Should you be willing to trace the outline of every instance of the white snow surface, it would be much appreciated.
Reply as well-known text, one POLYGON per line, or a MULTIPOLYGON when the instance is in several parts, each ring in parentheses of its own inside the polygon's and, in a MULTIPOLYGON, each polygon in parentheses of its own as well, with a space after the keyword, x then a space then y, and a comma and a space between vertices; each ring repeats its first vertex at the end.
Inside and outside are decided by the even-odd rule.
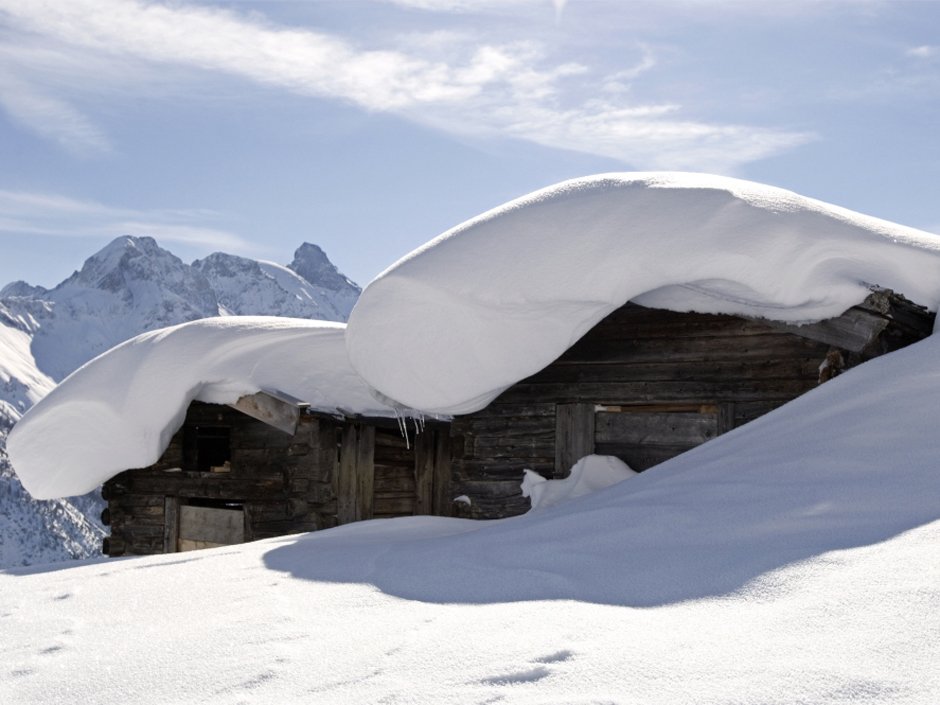
POLYGON ((420 517, 364 522, 321 532, 185 554, 91 561, 67 570, 34 569, 0 572, 0 702, 26 705, 44 703, 315 703, 323 705, 358 703, 558 705, 799 705, 810 704, 936 705, 940 684, 940 481, 935 411, 940 405, 940 338, 934 337, 846 372, 775 412, 618 485, 539 512, 493 522, 420 517))
POLYGON ((588 455, 577 461, 571 468, 568 477, 550 480, 529 469, 525 470, 521 487, 523 496, 530 498, 531 510, 544 509, 608 487, 638 474, 616 456, 588 455))
POLYGON ((344 324, 277 317, 221 317, 194 321, 142 334, 107 351, 74 372, 27 412, 10 433, 7 443, 9 458, 22 483, 36 499, 59 497, 86 493, 122 470, 150 465, 158 459, 183 421, 189 402, 232 403, 242 396, 264 390, 283 391, 310 404, 313 409, 329 412, 346 412, 374 416, 394 416, 396 410, 379 402, 349 364, 344 343, 344 324))
POLYGON ((940 301, 940 237, 844 209, 777 188, 725 177, 685 173, 619 173, 575 179, 527 195, 456 226, 391 266, 365 289, 348 320, 347 343, 352 364, 377 391, 408 406, 445 414, 467 413, 482 408, 507 387, 545 367, 610 312, 631 300, 650 307, 763 317, 788 322, 808 322, 836 316, 864 299, 872 286, 888 287, 933 310, 940 301))

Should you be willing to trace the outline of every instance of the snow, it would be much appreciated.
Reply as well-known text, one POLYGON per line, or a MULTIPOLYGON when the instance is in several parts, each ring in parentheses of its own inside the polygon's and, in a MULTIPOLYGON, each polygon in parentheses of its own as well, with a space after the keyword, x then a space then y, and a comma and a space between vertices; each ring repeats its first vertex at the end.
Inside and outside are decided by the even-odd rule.
POLYGON ((3 314, 6 309, 0 302, 0 405, 7 404, 19 414, 47 394, 55 385, 54 380, 39 370, 30 347, 32 338, 28 332, 3 324, 3 314))
POLYGON ((568 477, 555 480, 550 480, 529 469, 525 469, 522 484, 522 496, 530 498, 531 509, 535 510, 553 506, 607 487, 638 474, 616 456, 588 455, 576 462, 570 470, 568 477))
POLYGON ((940 301, 940 236, 870 217, 773 187, 724 177, 681 173, 626 173, 601 175, 565 182, 517 199, 455 227, 388 268, 365 289, 349 319, 347 342, 352 364, 375 390, 409 407, 445 414, 467 413, 482 408, 507 387, 548 365, 607 314, 631 300, 650 307, 763 317, 790 322, 808 322, 836 316, 864 299, 872 286, 888 287, 933 310, 940 301))
POLYGON ((275 317, 225 317, 199 320, 145 333, 106 352, 77 370, 25 414, 10 434, 7 444, 8 455, 25 488, 37 499, 86 493, 122 470, 154 464, 181 425, 190 402, 232 403, 242 396, 264 390, 285 392, 310 404, 314 410, 392 417, 396 410, 376 400, 348 363, 344 341, 344 324, 275 317))
POLYGON ((360 289, 345 281, 344 289, 334 291, 309 281, 289 268, 272 262, 250 259, 222 253, 215 253, 193 263, 192 267, 207 278, 225 312, 234 315, 269 315, 272 310, 283 316, 299 318, 315 318, 321 320, 346 321, 360 289))
POLYGON ((4 449, 7 431, 25 410, 50 391, 59 380, 96 355, 125 340, 146 331, 220 313, 220 301, 244 314, 345 320, 360 290, 339 272, 321 249, 306 242, 299 247, 289 268, 218 253, 201 262, 214 261, 215 267, 188 265, 150 238, 120 237, 86 260, 82 268, 50 291, 19 281, 0 288, 0 567, 98 555, 105 530, 98 520, 104 504, 99 495, 42 501, 30 497, 11 468, 4 449))
POLYGON ((162 703, 394 703, 623 704, 796 705, 806 703, 935 705, 940 688, 940 480, 935 412, 940 404, 940 339, 934 337, 851 370, 770 414, 631 479, 556 506, 494 523, 423 517, 363 522, 321 532, 185 554, 89 561, 77 568, 16 570, 0 574, 0 702, 162 703))

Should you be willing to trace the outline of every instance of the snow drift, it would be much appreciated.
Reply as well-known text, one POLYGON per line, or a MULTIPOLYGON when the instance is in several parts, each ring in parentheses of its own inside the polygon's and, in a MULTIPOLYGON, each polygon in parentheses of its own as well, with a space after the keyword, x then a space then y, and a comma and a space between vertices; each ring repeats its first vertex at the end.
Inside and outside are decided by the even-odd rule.
POLYGON ((608 487, 639 474, 616 456, 588 455, 577 461, 572 467, 568 476, 562 479, 550 480, 531 470, 526 468, 521 486, 523 496, 530 498, 532 510, 547 508, 608 487))
POLYGON ((517 199, 455 227, 390 267, 366 288, 351 315, 346 335, 351 362, 369 384, 385 395, 415 409, 448 414, 468 413, 482 408, 508 386, 548 365, 602 318, 628 301, 671 310, 736 314, 792 322, 808 322, 836 316, 864 299, 872 286, 888 287, 933 310, 940 299, 940 237, 813 200, 782 189, 724 177, 681 173, 630 173, 601 175, 565 182, 517 199))
POLYGON ((310 404, 312 408, 327 412, 340 411, 376 416, 393 416, 396 410, 376 400, 348 362, 344 341, 344 324, 274 317, 224 317, 199 320, 142 334, 106 352, 80 368, 25 414, 9 435, 7 448, 12 464, 27 490, 37 499, 83 494, 121 471, 155 463, 183 421, 190 401, 228 403, 263 389, 283 391, 310 404))

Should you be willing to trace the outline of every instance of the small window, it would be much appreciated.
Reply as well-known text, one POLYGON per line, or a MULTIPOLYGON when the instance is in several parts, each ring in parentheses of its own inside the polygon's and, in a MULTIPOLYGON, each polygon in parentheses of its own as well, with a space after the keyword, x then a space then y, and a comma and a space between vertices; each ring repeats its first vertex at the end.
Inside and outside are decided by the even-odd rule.
POLYGON ((230 470, 231 452, 231 431, 230 427, 198 425, 186 427, 184 434, 184 469, 199 472, 226 472, 230 470))

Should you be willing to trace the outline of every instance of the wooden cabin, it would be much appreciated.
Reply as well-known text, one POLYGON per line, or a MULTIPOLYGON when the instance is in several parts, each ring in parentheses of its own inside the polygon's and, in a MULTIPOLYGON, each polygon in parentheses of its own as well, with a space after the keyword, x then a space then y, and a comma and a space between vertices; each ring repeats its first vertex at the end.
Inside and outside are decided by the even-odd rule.
POLYGON ((119 474, 102 488, 109 505, 102 519, 112 527, 103 552, 113 556, 181 551, 326 528, 363 519, 427 514, 490 519, 524 513, 530 501, 521 495, 520 483, 526 467, 548 478, 563 478, 578 459, 592 453, 615 455, 640 472, 764 414, 851 367, 924 338, 932 331, 933 314, 890 291, 877 291, 839 317, 802 327, 736 316, 670 312, 629 303, 609 315, 548 367, 509 388, 485 409, 444 422, 431 422, 404 435, 396 419, 342 417, 313 412, 297 400, 277 392, 261 392, 229 406, 193 403, 184 424, 156 465, 119 474))
POLYGON ((167 553, 239 543, 256 539, 326 528, 359 520, 420 514, 449 515, 451 505, 448 425, 430 421, 403 434, 396 419, 340 417, 312 412, 297 400, 277 392, 264 392, 243 398, 231 406, 193 402, 185 420, 159 461, 150 467, 125 471, 105 483, 102 492, 108 504, 101 518, 112 530, 102 549, 109 556, 167 553))
POLYGON ((762 415, 804 393, 843 370, 926 337, 932 330, 933 314, 890 291, 875 291, 861 304, 832 319, 810 325, 796 326, 735 316, 675 312, 647 308, 629 303, 612 313, 545 369, 513 385, 483 410, 455 418, 451 427, 453 491, 471 499, 463 514, 475 518, 497 518, 527 512, 530 500, 521 496, 520 482, 526 467, 548 478, 564 478, 575 461, 591 453, 615 455, 640 472, 762 415))

